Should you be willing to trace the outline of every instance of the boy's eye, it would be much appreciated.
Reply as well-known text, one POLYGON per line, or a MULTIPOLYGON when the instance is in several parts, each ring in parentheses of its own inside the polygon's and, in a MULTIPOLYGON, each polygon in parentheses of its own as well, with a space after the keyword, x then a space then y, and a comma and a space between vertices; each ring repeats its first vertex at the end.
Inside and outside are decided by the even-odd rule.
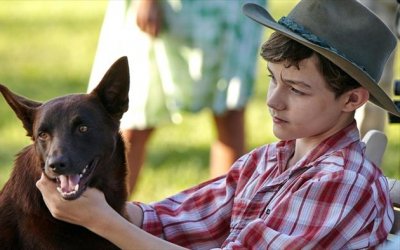
POLYGON ((298 95, 305 95, 305 93, 296 89, 296 88, 291 87, 290 90, 294 93, 298 95))

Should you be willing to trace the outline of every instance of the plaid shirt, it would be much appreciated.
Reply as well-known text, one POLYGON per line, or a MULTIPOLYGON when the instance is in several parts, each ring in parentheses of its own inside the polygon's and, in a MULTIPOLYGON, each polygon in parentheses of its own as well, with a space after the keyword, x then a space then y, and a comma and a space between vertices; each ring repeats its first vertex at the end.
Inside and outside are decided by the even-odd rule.
POLYGON ((388 193, 388 185, 380 169, 365 159, 364 151, 365 147, 359 138, 359 134, 355 121, 351 125, 321 143, 304 157, 294 166, 286 170, 286 165, 294 150, 295 141, 283 141, 258 148, 240 158, 232 167, 227 176, 209 181, 159 202, 148 205, 139 203, 144 213, 144 218, 142 228, 150 233, 174 243, 193 249, 209 249, 213 248, 234 249, 347 249, 370 248, 384 241, 393 223, 393 212, 388 193))

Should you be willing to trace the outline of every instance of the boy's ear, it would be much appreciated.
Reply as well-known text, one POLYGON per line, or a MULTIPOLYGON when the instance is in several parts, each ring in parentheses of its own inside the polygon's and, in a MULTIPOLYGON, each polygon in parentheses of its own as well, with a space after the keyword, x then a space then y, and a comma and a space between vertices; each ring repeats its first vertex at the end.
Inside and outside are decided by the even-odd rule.
POLYGON ((17 116, 22 122, 28 136, 32 136, 33 132, 33 123, 34 115, 36 108, 43 104, 42 103, 34 101, 18 95, 9 90, 8 88, 0 84, 0 91, 9 105, 14 111, 17 116))
POLYGON ((359 87, 354 89, 353 89, 346 92, 343 97, 344 97, 345 105, 344 103, 343 111, 347 112, 351 112, 354 111, 363 105, 368 101, 369 97, 369 93, 367 89, 363 87, 359 87))
POLYGON ((129 70, 128 61, 127 57, 121 57, 112 65, 106 73, 103 78, 98 85, 90 94, 90 95, 98 97, 105 108, 109 113, 114 118, 119 120, 122 116, 124 112, 128 110, 128 106, 129 78, 129 70))

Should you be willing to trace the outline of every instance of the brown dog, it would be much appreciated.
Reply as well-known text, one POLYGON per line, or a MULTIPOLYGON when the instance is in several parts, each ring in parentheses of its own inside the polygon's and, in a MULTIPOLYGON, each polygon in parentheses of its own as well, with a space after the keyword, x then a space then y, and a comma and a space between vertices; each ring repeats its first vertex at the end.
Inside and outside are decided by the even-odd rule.
POLYGON ((113 64, 97 87, 90 94, 75 94, 59 97, 43 103, 32 101, 13 93, 1 84, 0 91, 8 103, 22 122, 28 136, 32 138, 33 144, 22 150, 18 155, 10 178, 0 193, 0 249, 115 249, 114 245, 84 228, 57 220, 53 218, 44 203, 41 195, 35 184, 43 173, 59 185, 56 191, 65 199, 77 199, 87 187, 94 187, 104 192, 107 201, 119 214, 124 214, 124 206, 127 196, 126 184, 125 180, 127 171, 123 141, 119 132, 119 120, 128 107, 129 73, 127 57, 122 57, 113 64))

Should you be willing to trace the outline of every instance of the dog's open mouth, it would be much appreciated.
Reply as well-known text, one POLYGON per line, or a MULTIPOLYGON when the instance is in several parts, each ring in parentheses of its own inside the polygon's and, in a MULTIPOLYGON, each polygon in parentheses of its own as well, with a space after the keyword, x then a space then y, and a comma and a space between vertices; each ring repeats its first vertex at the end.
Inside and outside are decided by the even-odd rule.
POLYGON ((64 199, 68 200, 72 200, 76 199, 84 192, 91 177, 95 168, 94 161, 90 164, 86 165, 82 172, 78 174, 68 175, 60 175, 56 177, 57 185, 57 189, 64 199))

